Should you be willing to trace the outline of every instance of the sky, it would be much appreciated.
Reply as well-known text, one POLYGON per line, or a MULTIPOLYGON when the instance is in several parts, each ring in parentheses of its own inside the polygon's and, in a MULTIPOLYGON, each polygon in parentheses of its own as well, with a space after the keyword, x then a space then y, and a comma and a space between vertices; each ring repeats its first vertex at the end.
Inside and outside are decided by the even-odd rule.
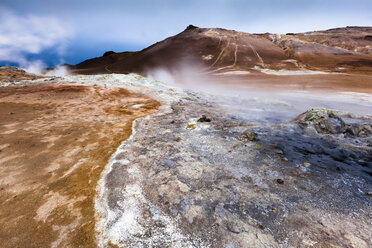
POLYGON ((112 50, 116 52, 140 50, 156 42, 183 31, 187 25, 191 24, 201 27, 218 27, 253 33, 263 33, 267 32, 276 33, 301 32, 326 29, 347 26, 372 26, 372 0, 212 0, 137 0, 133 1, 119 0, 0 0, 0 65, 17 65, 23 67, 38 66, 54 66, 65 63, 76 64, 86 59, 100 56, 106 51, 112 50))

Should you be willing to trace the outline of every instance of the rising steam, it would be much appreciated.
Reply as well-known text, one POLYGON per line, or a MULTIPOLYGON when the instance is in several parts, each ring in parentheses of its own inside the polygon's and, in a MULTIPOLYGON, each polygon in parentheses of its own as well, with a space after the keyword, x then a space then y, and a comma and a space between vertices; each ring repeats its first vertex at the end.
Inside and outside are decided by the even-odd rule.
MULTIPOLYGON (((61 21, 55 18, 47 16, 34 16, 36 15, 19 16, 10 10, 0 6, 0 62, 15 63, 20 67, 31 73, 39 74, 47 67, 43 61, 39 60, 28 60, 26 55, 33 54, 38 54, 47 49, 55 49, 57 55, 61 57, 64 54, 68 38, 72 36, 71 29, 66 27, 61 21)), ((64 67, 57 67, 55 72, 59 74, 67 72, 66 68, 62 69, 64 67)))

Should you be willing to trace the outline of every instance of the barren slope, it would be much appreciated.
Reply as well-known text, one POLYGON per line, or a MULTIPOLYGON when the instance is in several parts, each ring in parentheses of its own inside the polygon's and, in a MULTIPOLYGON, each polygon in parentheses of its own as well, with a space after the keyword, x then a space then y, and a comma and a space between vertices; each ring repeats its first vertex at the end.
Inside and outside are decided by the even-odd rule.
POLYGON ((259 73, 261 69, 284 70, 301 70, 306 69, 339 72, 347 72, 370 73, 372 62, 372 28, 349 27, 325 31, 283 35, 269 34, 251 34, 217 28, 199 28, 190 25, 186 30, 177 35, 168 38, 138 52, 108 53, 101 57, 87 60, 73 67, 76 73, 88 74, 107 73, 125 73, 132 72, 143 73, 156 68, 165 68, 171 70, 176 70, 185 65, 190 65, 203 71, 210 72, 233 70, 241 70, 259 73))

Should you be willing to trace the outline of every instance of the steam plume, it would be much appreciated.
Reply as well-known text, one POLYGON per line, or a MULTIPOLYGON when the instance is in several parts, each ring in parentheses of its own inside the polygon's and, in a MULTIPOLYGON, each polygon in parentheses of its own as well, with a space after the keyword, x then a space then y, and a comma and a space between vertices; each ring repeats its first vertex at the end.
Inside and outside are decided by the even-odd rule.
POLYGON ((40 73, 46 66, 44 62, 40 60, 28 60, 26 55, 33 54, 38 54, 47 49, 55 49, 58 56, 62 56, 64 54, 68 38, 72 36, 72 32, 59 20, 55 18, 47 16, 37 16, 35 15, 19 16, 10 10, 0 6, 0 62, 15 63, 29 72, 34 73, 40 73))

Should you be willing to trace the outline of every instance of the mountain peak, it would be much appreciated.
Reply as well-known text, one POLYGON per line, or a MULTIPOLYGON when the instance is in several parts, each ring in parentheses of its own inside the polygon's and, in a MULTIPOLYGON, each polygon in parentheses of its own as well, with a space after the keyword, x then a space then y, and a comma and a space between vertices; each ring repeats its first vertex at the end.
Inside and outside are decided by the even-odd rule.
POLYGON ((145 73, 150 70, 158 68, 163 68, 171 70, 177 70, 188 63, 201 70, 213 73, 236 70, 252 73, 261 73, 261 69, 278 70, 300 70, 307 69, 324 71, 347 72, 370 72, 372 63, 372 51, 371 47, 372 27, 366 27, 354 28, 348 31, 343 28, 303 33, 288 33, 284 35, 279 35, 267 33, 263 34, 253 34, 218 28, 200 28, 190 24, 184 32, 168 38, 138 52, 130 52, 118 53, 85 61, 73 67, 81 73, 91 74, 100 73, 145 73))
POLYGON ((193 30, 198 28, 200 27, 195 26, 191 24, 187 26, 186 30, 193 30))

